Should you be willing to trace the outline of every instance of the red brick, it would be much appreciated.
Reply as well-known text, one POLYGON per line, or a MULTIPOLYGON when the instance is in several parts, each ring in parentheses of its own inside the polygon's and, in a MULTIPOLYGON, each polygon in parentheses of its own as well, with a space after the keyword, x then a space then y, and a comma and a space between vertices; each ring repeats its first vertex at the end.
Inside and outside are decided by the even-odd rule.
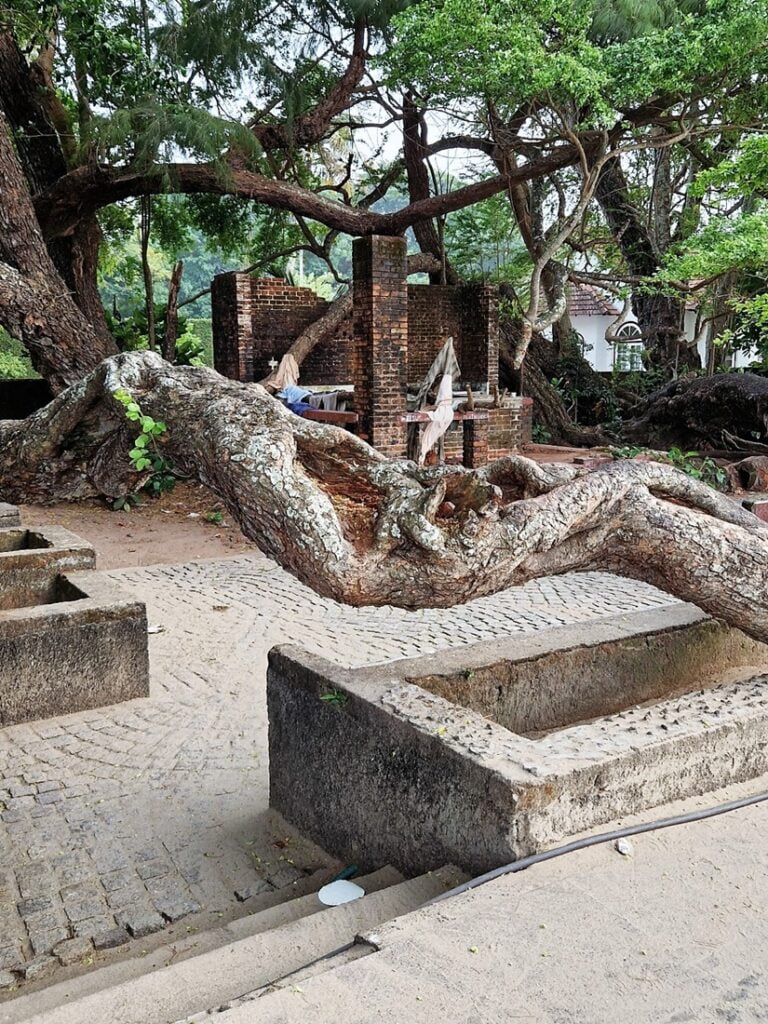
MULTIPOLYGON (((492 286, 406 285, 404 240, 399 237, 376 236, 354 241, 354 312, 332 340, 317 347, 301 366, 301 382, 309 385, 354 383, 361 435, 390 456, 404 454, 405 429, 399 420, 406 407, 407 385, 419 383, 448 335, 453 336, 464 383, 498 385, 498 293, 492 286)), ((270 358, 279 360, 303 329, 325 313, 329 304, 307 288, 292 286, 277 278, 257 279, 238 272, 216 276, 212 285, 215 366, 220 372, 237 380, 259 380, 268 374, 270 358)), ((477 466, 489 457, 513 451, 530 439, 532 401, 523 399, 491 412, 490 420, 465 437, 459 424, 445 435, 446 457, 457 461, 463 455, 477 466)))

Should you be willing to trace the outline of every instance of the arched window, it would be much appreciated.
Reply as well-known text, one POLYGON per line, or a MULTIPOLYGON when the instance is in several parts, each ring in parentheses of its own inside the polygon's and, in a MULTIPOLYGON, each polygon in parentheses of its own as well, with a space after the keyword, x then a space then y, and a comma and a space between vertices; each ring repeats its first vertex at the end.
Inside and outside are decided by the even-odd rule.
POLYGON ((643 349, 642 342, 642 335, 639 325, 635 322, 628 322, 621 327, 617 333, 614 345, 614 368, 621 372, 629 372, 638 371, 643 369, 642 353, 643 349))

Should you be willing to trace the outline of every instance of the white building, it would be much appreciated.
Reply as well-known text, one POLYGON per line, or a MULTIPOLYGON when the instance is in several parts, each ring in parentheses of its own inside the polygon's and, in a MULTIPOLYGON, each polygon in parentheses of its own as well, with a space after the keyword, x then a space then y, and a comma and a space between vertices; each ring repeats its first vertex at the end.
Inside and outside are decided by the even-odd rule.
MULTIPOLYGON (((621 311, 613 302, 592 286, 584 284, 571 284, 568 290, 568 311, 573 329, 584 338, 584 355, 594 369, 600 372, 643 370, 642 354, 643 344, 639 337, 639 328, 636 322, 630 321, 624 324, 619 332, 621 342, 608 341, 605 334, 614 326, 621 311)), ((686 337, 691 341, 695 339, 697 315, 695 307, 691 306, 685 312, 684 328, 686 337)), ((738 352, 733 355, 733 365, 737 367, 748 366, 754 357, 748 353, 738 352)), ((707 338, 701 338, 697 345, 703 366, 707 364, 707 338)))

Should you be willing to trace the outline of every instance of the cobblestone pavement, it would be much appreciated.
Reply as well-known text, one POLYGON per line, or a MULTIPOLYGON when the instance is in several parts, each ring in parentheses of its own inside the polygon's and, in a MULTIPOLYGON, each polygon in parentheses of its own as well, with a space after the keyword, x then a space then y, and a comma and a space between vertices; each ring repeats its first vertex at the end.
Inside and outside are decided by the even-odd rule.
POLYGON ((149 616, 152 689, 150 699, 0 730, 0 990, 17 984, 20 963, 28 981, 55 972, 62 964, 99 962, 103 950, 139 941, 177 921, 205 924, 214 915, 235 916, 242 890, 286 886, 326 862, 320 853, 294 836, 287 846, 267 807, 267 727, 264 696, 266 653, 277 642, 294 642, 348 666, 371 664, 506 635, 667 605, 673 600, 646 585, 595 573, 543 580, 451 610, 352 609, 321 598, 264 558, 248 555, 225 560, 115 571, 105 574, 146 602, 149 616))

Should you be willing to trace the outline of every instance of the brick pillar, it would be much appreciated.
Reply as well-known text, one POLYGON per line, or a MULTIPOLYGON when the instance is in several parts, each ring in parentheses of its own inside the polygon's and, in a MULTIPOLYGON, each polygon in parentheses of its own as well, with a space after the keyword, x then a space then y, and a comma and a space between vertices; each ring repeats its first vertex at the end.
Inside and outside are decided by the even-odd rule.
POLYGON ((223 375, 239 381, 253 381, 253 339, 251 305, 251 278, 249 274, 240 272, 229 272, 213 277, 211 291, 213 345, 214 365, 216 370, 223 375))
POLYGON ((472 469, 481 467, 486 465, 488 461, 489 437, 488 420, 464 420, 463 425, 463 463, 464 467, 472 469))
POLYGON ((499 385, 499 292, 497 286, 484 286, 482 291, 483 313, 485 326, 488 357, 487 373, 489 389, 499 385))
POLYGON ((487 382, 490 389, 499 383, 499 301, 497 286, 465 285, 458 289, 461 306, 461 340, 459 357, 462 373, 462 382, 469 382, 474 388, 487 382))
POLYGON ((407 324, 408 310, 406 260, 406 240, 401 237, 373 236, 354 240, 353 246, 353 285, 355 357, 354 366, 355 406, 360 418, 360 433, 376 448, 390 457, 404 457, 406 445, 406 429, 399 419, 406 411, 407 383, 407 324))

